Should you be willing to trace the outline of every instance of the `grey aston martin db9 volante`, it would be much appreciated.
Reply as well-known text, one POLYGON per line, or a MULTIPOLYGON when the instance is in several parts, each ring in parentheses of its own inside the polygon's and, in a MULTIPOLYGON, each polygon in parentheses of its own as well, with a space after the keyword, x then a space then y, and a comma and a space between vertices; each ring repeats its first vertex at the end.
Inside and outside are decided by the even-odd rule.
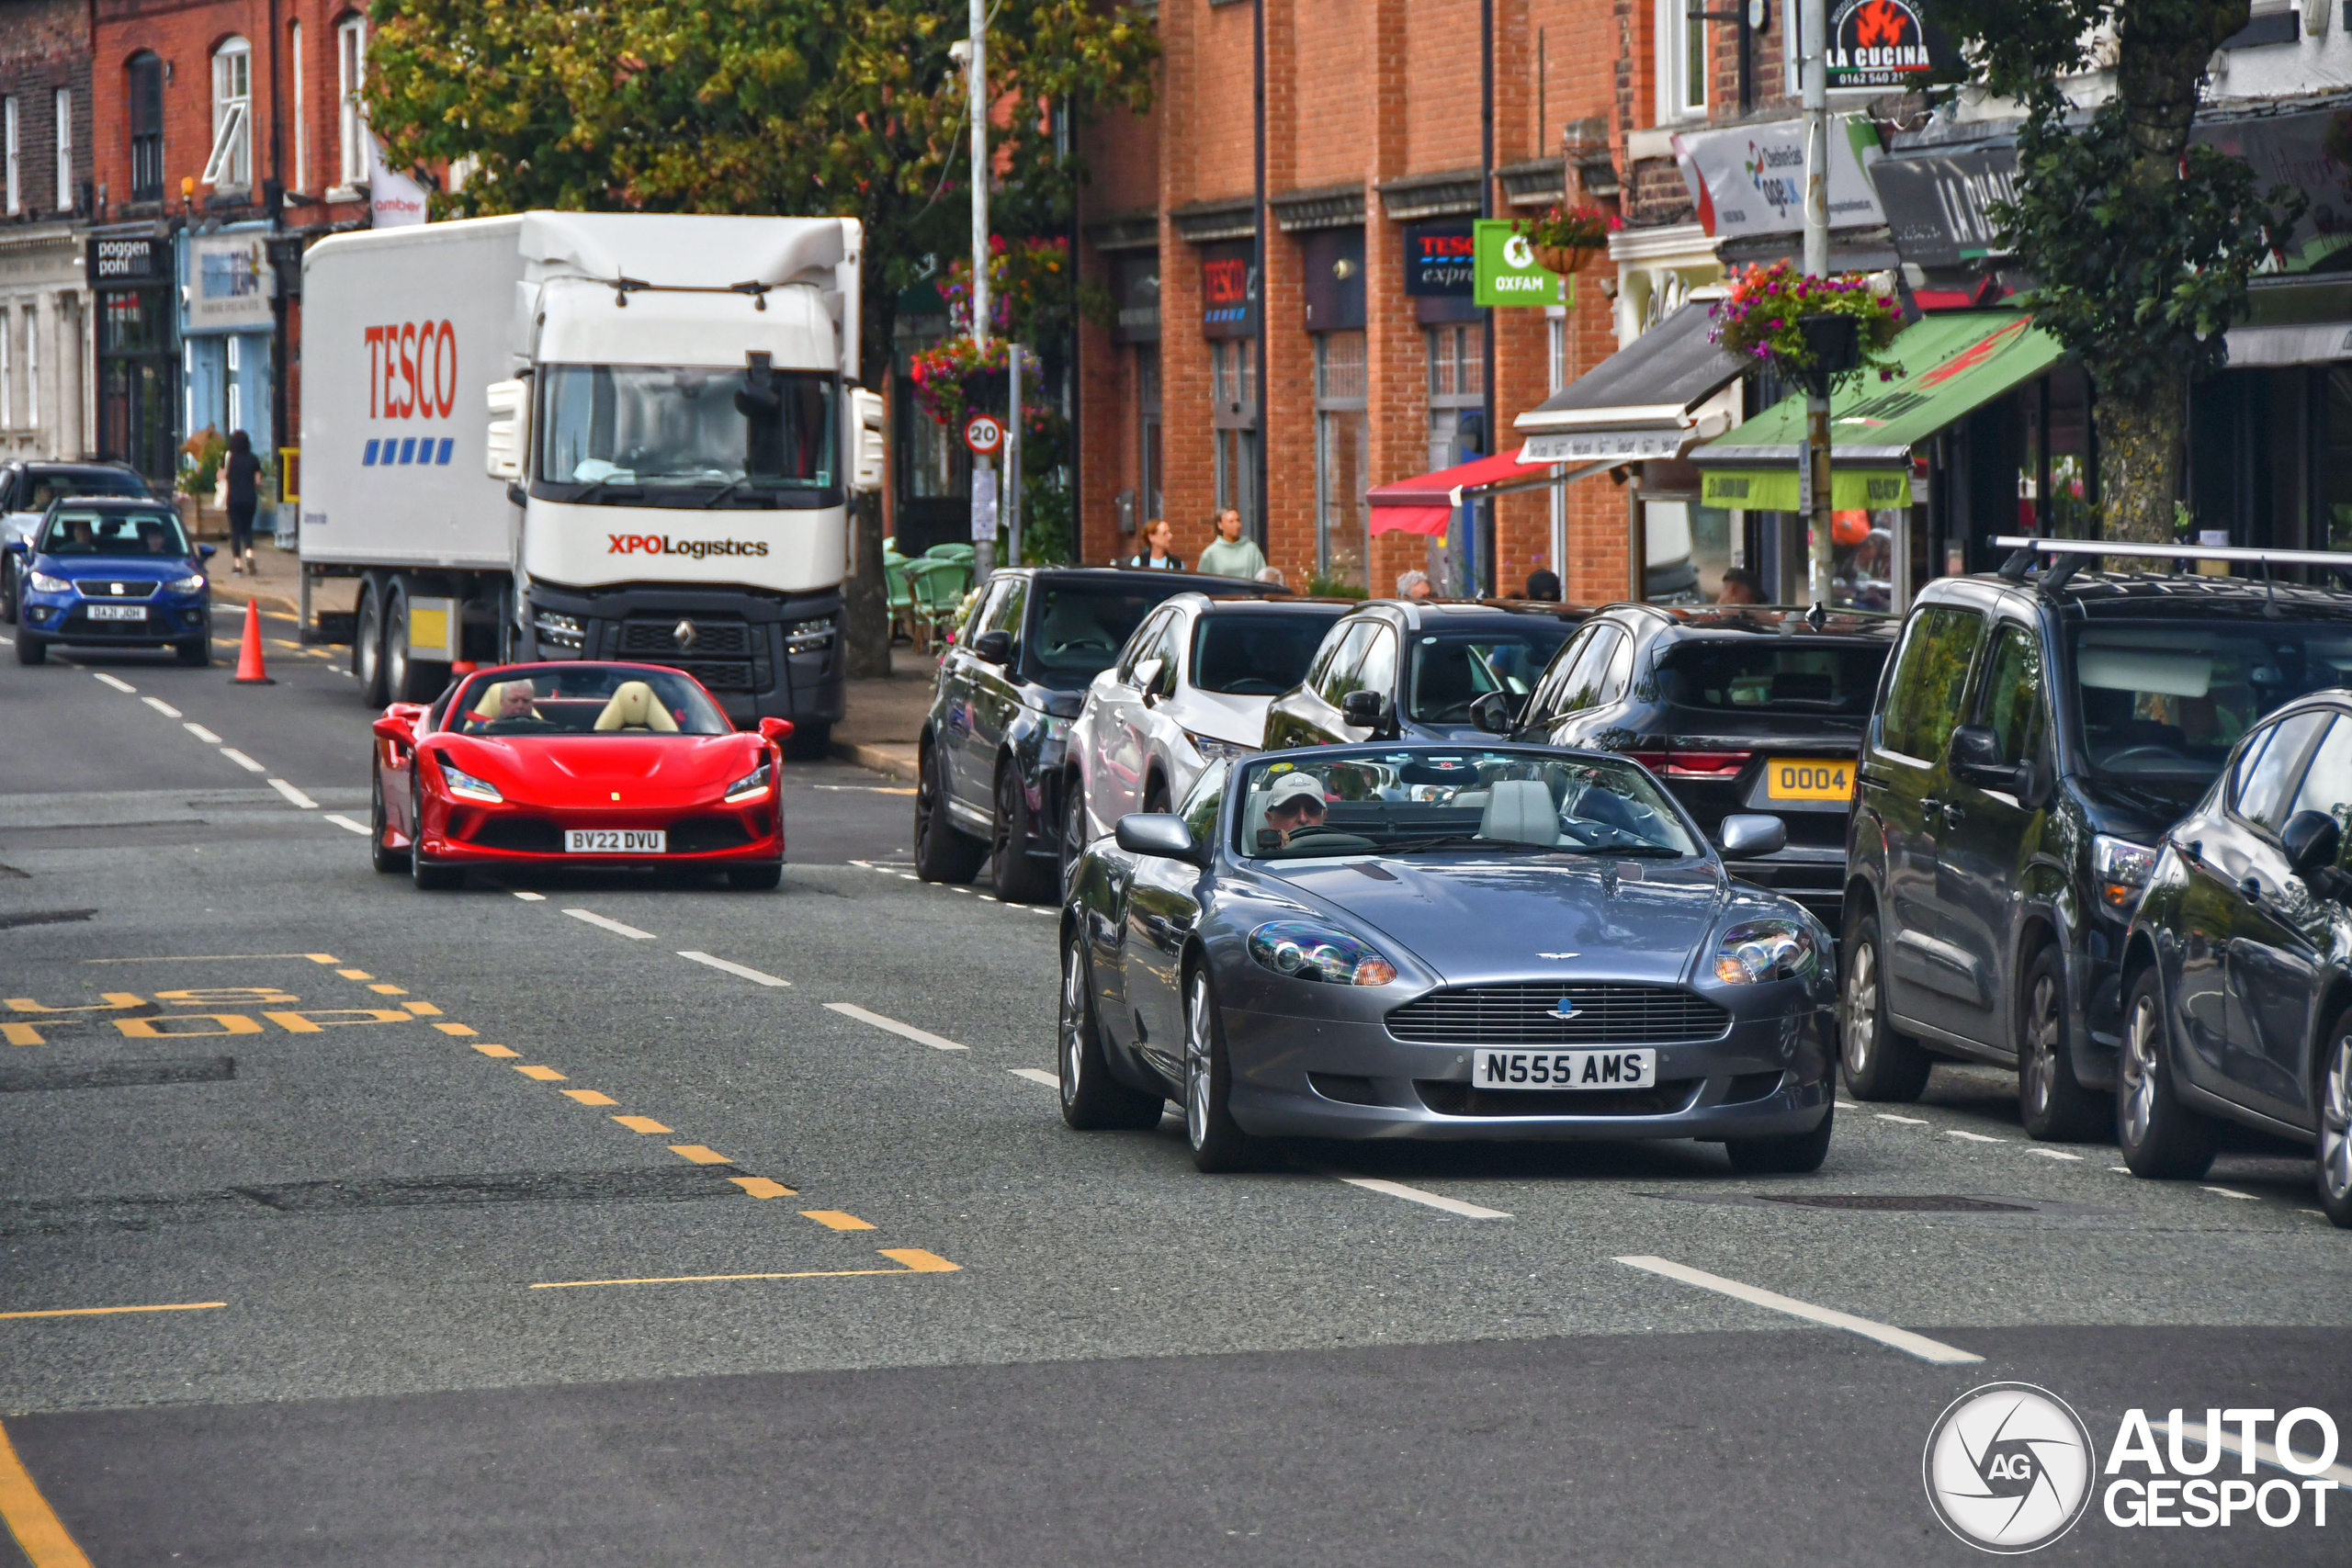
MULTIPOLYGON (((1727 878, 1721 856, 1639 762, 1607 753, 1528 746, 1394 743, 1277 751, 1212 766, 1175 814, 1128 815, 1080 857, 1064 908, 1058 1050, 1062 1111, 1080 1129, 1153 1126, 1169 1097, 1182 1106, 1194 1160, 1205 1171, 1246 1167, 1268 1137, 1721 1140, 1737 1170, 1815 1170, 1831 1138, 1834 987, 1827 932, 1798 904, 1727 878)), ((1724 854, 1769 855, 1784 838, 1778 818, 1732 816, 1723 824, 1724 854)))

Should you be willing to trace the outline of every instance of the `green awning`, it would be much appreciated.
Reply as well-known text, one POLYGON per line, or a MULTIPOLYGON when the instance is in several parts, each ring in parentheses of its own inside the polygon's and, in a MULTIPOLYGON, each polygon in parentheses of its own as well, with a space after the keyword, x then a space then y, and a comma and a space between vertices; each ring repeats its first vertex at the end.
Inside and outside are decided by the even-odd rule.
MULTIPOLYGON (((2031 326, 2030 313, 2007 310, 1929 316, 1915 323, 1894 339, 1892 353, 1905 372, 1883 382, 1871 374, 1832 399, 1832 505, 1839 509, 1881 509, 1909 504, 1908 472, 1913 446, 2059 361, 2064 352, 2053 338, 2031 326)), ((1795 394, 1689 455, 1704 472, 1704 504, 1754 510, 1793 510, 1797 503, 1797 468, 1804 430, 1804 399, 1795 394)))

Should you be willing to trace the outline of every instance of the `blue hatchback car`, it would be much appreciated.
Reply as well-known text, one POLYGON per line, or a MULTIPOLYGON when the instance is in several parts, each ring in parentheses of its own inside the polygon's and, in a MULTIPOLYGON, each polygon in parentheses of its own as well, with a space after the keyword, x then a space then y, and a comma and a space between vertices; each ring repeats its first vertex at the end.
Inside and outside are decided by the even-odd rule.
POLYGON ((172 508, 153 499, 82 496, 54 502, 35 537, 19 590, 16 651, 19 664, 40 664, 52 643, 95 647, 174 648, 184 664, 205 665, 210 660, 210 605, 204 561, 213 554, 212 546, 192 547, 172 508))

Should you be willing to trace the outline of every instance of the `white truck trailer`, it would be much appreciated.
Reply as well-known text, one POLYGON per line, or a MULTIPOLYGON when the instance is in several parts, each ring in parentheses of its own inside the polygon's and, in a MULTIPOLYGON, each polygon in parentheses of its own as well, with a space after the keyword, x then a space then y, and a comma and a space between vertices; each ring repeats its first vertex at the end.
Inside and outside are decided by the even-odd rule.
POLYGON ((352 668, 368 703, 430 699, 456 662, 603 657, 661 663, 695 673, 741 725, 771 716, 793 720, 801 748, 819 749, 843 705, 842 599, 849 495, 881 484, 882 400, 857 388, 861 225, 851 220, 537 212, 328 237, 304 256, 300 547, 305 639, 352 644, 352 668), (311 588, 322 576, 360 579, 356 611, 312 619, 311 588))

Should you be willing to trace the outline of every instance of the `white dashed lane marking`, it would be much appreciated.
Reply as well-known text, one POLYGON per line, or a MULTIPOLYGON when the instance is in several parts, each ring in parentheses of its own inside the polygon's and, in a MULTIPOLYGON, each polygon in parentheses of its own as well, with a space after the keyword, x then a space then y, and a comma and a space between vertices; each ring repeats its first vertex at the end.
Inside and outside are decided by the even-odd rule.
POLYGON ((786 987, 791 982, 700 951, 686 950, 678 952, 678 956, 769 987, 786 987))
POLYGON ((1058 1090, 1059 1083, 1056 1075, 1033 1067, 1017 1067, 1007 1069, 1012 1075, 1058 1090))
POLYGON ((537 892, 522 890, 511 890, 515 897, 521 900, 534 902, 545 901, 545 896, 537 892))
POLYGON ((221 754, 246 771, 256 773, 266 773, 265 766, 233 747, 223 746, 220 748, 221 754))
POLYGON ((364 836, 369 835, 370 830, 368 827, 346 816, 339 814, 326 814, 322 819, 352 832, 364 836))
POLYGON ((187 732, 207 744, 219 745, 221 741, 221 738, 202 725, 188 721, 182 726, 187 732))
POLYGON ((1891 1113, 1873 1113, 1876 1119, 1900 1124, 1923 1126, 1929 1124, 1926 1119, 1906 1117, 1891 1113))
POLYGON ((182 718, 181 711, 158 698, 150 696, 142 698, 144 704, 165 716, 172 718, 182 718))
POLYGON ((110 674, 103 672, 94 672, 95 678, 102 683, 124 694, 136 694, 137 688, 127 682, 110 674))
POLYGON ((267 781, 271 787, 291 803, 301 809, 313 810, 319 809, 319 803, 286 780, 271 777, 267 781))
POLYGON ((1499 1219, 1512 1217, 1508 1213, 1447 1197, 1388 1179, 1350 1176, 1333 1171, 1324 1171, 1324 1175, 1350 1186, 1413 1202, 1466 1218, 1482 1219, 1499 1219))
POLYGON ((866 1010, 851 1003, 835 1001, 821 1004, 828 1010, 938 1050, 948 1051, 964 1051, 969 1048, 963 1044, 866 1010))
POLYGON ((1897 1327, 1804 1302, 1654 1256, 1627 1256, 1615 1258, 1619 1263, 1806 1320, 1853 1333, 1934 1363, 1959 1364, 1982 1362, 1983 1357, 1897 1327))
POLYGON ((566 915, 587 923, 633 940, 652 940, 654 934, 625 924, 584 908, 574 908, 563 910, 566 915))

